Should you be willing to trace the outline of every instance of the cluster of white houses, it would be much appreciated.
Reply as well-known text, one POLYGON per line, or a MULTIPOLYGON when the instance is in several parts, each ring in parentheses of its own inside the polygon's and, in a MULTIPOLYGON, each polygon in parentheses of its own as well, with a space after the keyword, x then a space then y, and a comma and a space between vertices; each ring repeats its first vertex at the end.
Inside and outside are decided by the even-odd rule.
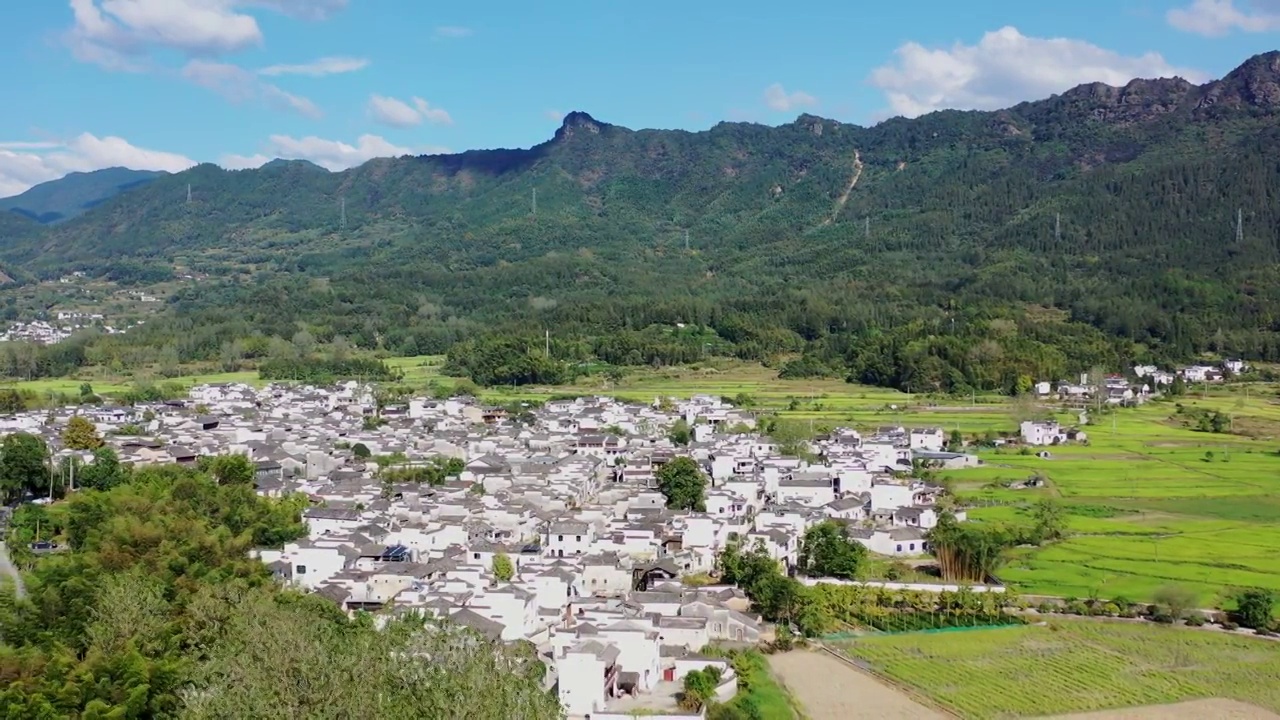
POLYGON ((1154 365, 1139 365, 1132 368, 1131 377, 1120 374, 1108 375, 1098 381, 1092 381, 1087 373, 1082 373, 1077 381, 1063 380, 1057 382, 1039 381, 1034 385, 1034 393, 1041 398, 1055 398, 1062 401, 1097 401, 1109 405, 1130 405, 1139 404, 1156 395, 1180 378, 1188 384, 1219 383, 1232 376, 1249 371, 1249 366, 1243 360, 1227 359, 1216 365, 1190 365, 1170 371, 1161 369, 1154 365))
MULTIPOLYGON (((781 562, 795 563, 804 529, 832 517, 846 521, 850 536, 884 556, 913 556, 927 552, 926 532, 939 520, 934 505, 941 490, 910 476, 914 462, 957 468, 978 463, 972 456, 945 451, 943 430, 884 428, 868 435, 840 429, 812 442, 810 460, 784 456, 770 440, 753 432, 729 432, 754 426, 754 416, 712 397, 641 406, 598 397, 552 402, 519 419, 464 399, 416 399, 378 410, 370 388, 350 383, 333 388, 230 385, 197 386, 188 400, 140 407, 75 408, 94 421, 127 463, 194 463, 202 456, 243 452, 256 464, 258 492, 269 496, 302 492, 314 501, 304 514, 308 537, 257 554, 281 581, 328 598, 346 611, 419 612, 446 617, 504 641, 529 640, 549 665, 548 687, 555 687, 570 716, 604 718, 610 713, 669 706, 683 674, 718 661, 696 654, 708 642, 756 642, 765 630, 740 591, 729 586, 685 587, 681 575, 713 571, 717 556, 734 538, 759 545, 781 562), (671 511, 656 486, 657 469, 679 455, 694 458, 709 478, 705 512, 671 511), (457 457, 465 469, 441 486, 385 483, 367 456, 394 456, 404 466, 457 457), (666 436, 679 417, 692 425, 692 443, 678 448, 666 436), (514 572, 508 581, 494 576, 494 557, 509 557, 514 572), (378 411, 382 425, 364 421, 378 411)), ((72 409, 57 417, 33 412, 0 419, 0 432, 41 432, 53 446, 72 409)))

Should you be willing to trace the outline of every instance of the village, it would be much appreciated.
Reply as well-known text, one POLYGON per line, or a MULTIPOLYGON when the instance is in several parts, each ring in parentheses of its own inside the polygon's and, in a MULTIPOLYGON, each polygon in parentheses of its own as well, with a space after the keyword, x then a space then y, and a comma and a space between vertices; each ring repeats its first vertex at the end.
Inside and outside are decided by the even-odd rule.
MULTIPOLYGON (((125 464, 195 464, 203 457, 243 454, 254 464, 256 492, 266 496, 306 495, 308 538, 254 552, 281 583, 325 598, 349 614, 367 610, 383 618, 416 611, 467 626, 498 641, 529 641, 547 666, 546 687, 557 692, 570 717, 606 718, 674 711, 684 675, 711 666, 720 670, 719 700, 731 698, 737 687, 728 662, 698 654, 710 643, 752 645, 772 635, 739 588, 714 584, 717 558, 732 541, 762 547, 785 567, 795 567, 805 529, 826 520, 845 520, 848 536, 879 556, 908 559, 928 554, 928 531, 938 524, 943 489, 920 478, 920 468, 964 468, 982 463, 939 428, 882 427, 870 433, 842 427, 812 439, 800 457, 785 455, 773 440, 756 431, 756 414, 710 395, 627 404, 608 397, 580 397, 524 407, 491 408, 471 398, 379 400, 374 386, 350 382, 334 386, 220 384, 193 387, 187 399, 130 406, 103 405, 16 414, 0 420, 0 433, 30 432, 59 448, 58 433, 74 413, 90 419, 125 464), (692 457, 706 478, 705 511, 670 510, 656 484, 657 471, 677 457, 692 457), (409 469, 449 468, 439 484, 407 481, 409 469), (677 424, 688 429, 687 445, 672 438, 677 424)), ((1088 441, 1084 430, 1047 421, 1026 421, 1004 442, 1036 447, 1088 441)), ((1109 379, 1102 389, 1083 386, 1107 403, 1141 402, 1161 383, 1135 370, 1135 380, 1109 379)), ((1050 390, 1067 400, 1079 385, 1059 382, 1050 390)))

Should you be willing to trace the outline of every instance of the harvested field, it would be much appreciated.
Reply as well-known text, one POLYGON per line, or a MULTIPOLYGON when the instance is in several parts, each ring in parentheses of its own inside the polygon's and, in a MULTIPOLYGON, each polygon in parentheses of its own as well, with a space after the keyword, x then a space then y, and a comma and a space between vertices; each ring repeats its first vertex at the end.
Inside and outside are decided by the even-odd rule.
POLYGON ((902 691, 892 687, 824 652, 818 651, 794 651, 770 656, 769 661, 774 672, 799 703, 810 720, 850 720, 861 718, 884 720, 930 720, 947 716, 919 704, 902 691))
POLYGON ((1173 704, 1055 716, 1041 720, 1280 720, 1279 715, 1253 705, 1237 701, 1220 699, 1208 699, 1173 704))

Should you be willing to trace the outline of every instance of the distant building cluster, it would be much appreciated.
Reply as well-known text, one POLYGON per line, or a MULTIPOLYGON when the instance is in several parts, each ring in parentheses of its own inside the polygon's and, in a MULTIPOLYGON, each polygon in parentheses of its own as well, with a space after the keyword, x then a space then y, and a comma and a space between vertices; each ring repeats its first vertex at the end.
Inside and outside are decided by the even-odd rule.
POLYGON ((1179 378, 1187 384, 1220 383, 1230 376, 1243 374, 1250 369, 1246 362, 1236 359, 1227 359, 1216 365, 1192 365, 1180 367, 1174 370, 1163 370, 1154 365, 1137 365, 1132 368, 1131 376, 1116 374, 1109 375, 1102 379, 1101 384, 1091 381, 1087 373, 1081 374, 1078 381, 1062 380, 1057 382, 1041 381, 1035 384, 1034 391, 1037 396, 1043 398, 1055 397, 1062 401, 1100 401, 1107 405, 1129 405, 1140 404, 1173 384, 1179 378))
MULTIPOLYGON (((675 709, 675 695, 685 673, 723 662, 696 653, 710 641, 756 642, 766 630, 739 589, 714 585, 696 589, 681 584, 682 575, 714 572, 719 553, 735 540, 759 547, 784 564, 795 565, 805 529, 824 520, 844 521, 848 536, 883 556, 908 557, 928 553, 927 531, 937 524, 940 488, 912 476, 914 466, 961 467, 978 464, 974 456, 948 451, 943 430, 888 427, 866 435, 844 428, 814 439, 799 457, 784 456, 773 441, 753 431, 754 415, 711 396, 634 405, 603 397, 556 401, 515 414, 468 400, 414 398, 380 408, 371 387, 351 382, 334 387, 210 385, 193 388, 187 400, 128 407, 69 408, 48 423, 44 411, 0 419, 0 432, 36 431, 58 448, 57 431, 75 411, 94 421, 124 462, 193 464, 203 456, 241 452, 255 465, 257 493, 268 496, 302 493, 313 501, 304 514, 308 537, 256 553, 279 581, 326 598, 343 610, 418 611, 451 619, 499 640, 533 642, 548 667, 547 687, 555 686, 571 717, 675 709), (656 484, 661 467, 679 457, 691 457, 708 480, 704 511, 671 511, 656 484), (406 476, 379 470, 439 465, 452 458, 461 471, 438 486, 395 480, 406 476), (668 436, 680 419, 691 427, 691 444, 679 447, 668 436), (495 569, 500 556, 511 574, 495 569)), ((728 698, 737 686, 730 678, 722 688, 728 698)))
POLYGON ((0 342, 17 341, 31 342, 44 345, 55 344, 67 339, 77 331, 92 327, 100 328, 102 332, 109 334, 122 334, 146 321, 140 320, 121 327, 105 324, 101 314, 66 312, 58 312, 56 316, 57 324, 41 320, 36 320, 29 322, 15 322, 0 335, 0 342))

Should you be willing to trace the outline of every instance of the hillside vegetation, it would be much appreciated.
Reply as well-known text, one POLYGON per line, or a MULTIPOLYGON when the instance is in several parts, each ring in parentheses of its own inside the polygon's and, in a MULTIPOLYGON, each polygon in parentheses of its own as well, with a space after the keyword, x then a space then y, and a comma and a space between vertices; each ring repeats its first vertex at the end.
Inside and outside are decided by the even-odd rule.
POLYGON ((211 277, 173 296, 167 315, 132 337, 86 340, 98 358, 139 358, 138 347, 170 349, 181 361, 254 358, 271 335, 289 339, 302 329, 321 343, 339 335, 351 345, 409 355, 452 351, 455 368, 516 368, 508 377, 488 372, 495 383, 563 379, 569 366, 594 358, 617 364, 675 364, 718 353, 771 361, 790 377, 828 375, 917 390, 1018 389, 1031 377, 1051 377, 1133 359, 1176 361, 1207 352, 1280 360, 1280 279, 1277 275, 1280 170, 1271 153, 1280 143, 1280 52, 1254 57, 1222 79, 1199 87, 1181 80, 1135 80, 1121 89, 1097 84, 996 112, 945 112, 863 128, 808 115, 780 127, 724 122, 705 132, 630 130, 572 112, 552 139, 533 148, 379 160, 336 174, 304 162, 275 162, 258 170, 229 172, 208 164, 160 178, 53 228, 4 240, 0 254, 10 275, 49 277, 74 268, 137 284, 160 283, 182 267, 211 277), (551 358, 542 358, 543 329, 552 331, 551 358), (496 348, 487 338, 515 339, 496 348))
POLYGON ((115 167, 89 172, 76 172, 59 179, 39 184, 16 196, 0 199, 0 211, 6 211, 26 217, 40 223, 51 224, 71 218, 120 193, 140 186, 164 174, 163 172, 135 170, 121 167, 115 167))

